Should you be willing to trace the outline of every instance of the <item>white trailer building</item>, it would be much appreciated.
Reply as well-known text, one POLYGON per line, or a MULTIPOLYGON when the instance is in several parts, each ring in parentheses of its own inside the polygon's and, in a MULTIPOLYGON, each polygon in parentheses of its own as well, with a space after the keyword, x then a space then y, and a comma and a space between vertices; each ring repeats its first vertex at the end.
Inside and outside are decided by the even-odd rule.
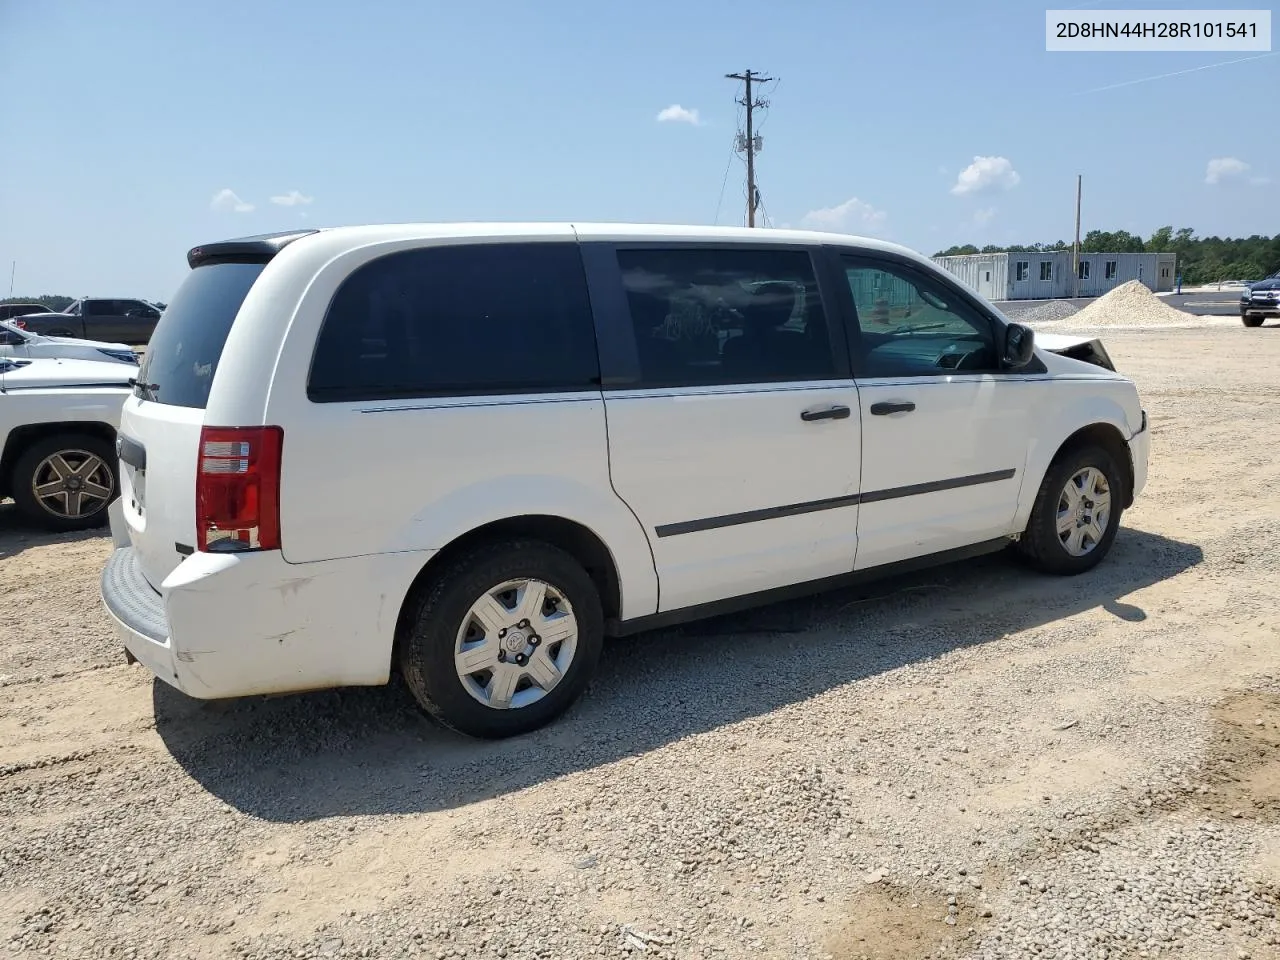
MULTIPOLYGON (((935 257, 934 261, 987 299, 992 301, 1069 298, 1077 294, 1072 271, 1072 252, 1066 251, 979 254, 935 257)), ((1099 296, 1130 280, 1139 280, 1154 292, 1173 291, 1176 275, 1176 255, 1172 253, 1080 253, 1078 270, 1080 298, 1099 296)))

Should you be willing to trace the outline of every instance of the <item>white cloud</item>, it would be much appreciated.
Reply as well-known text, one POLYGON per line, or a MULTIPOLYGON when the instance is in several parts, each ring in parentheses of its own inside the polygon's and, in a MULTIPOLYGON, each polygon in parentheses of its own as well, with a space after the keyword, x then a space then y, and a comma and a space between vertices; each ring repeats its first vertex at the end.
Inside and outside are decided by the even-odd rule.
POLYGON ((655 119, 659 122, 679 122, 697 126, 703 125, 697 108, 687 109, 679 104, 672 104, 658 113, 655 119))
POLYGON ((289 207, 310 204, 314 198, 303 194, 299 191, 295 189, 290 191, 286 194, 274 196, 270 197, 270 202, 276 205, 289 207))
POLYGON ((1234 157, 1211 158, 1206 167, 1205 183, 1212 185, 1222 184, 1247 180, 1250 185, 1259 186, 1270 184, 1272 180, 1271 176, 1261 175, 1246 176, 1252 169, 1250 164, 1234 157))
POLYGON ((984 192, 998 188, 1011 189, 1020 183, 1021 178, 1007 158, 1001 157, 975 156, 973 162, 959 173, 956 183, 951 188, 951 194, 960 195, 984 192))
POLYGON ((1242 177, 1251 169, 1249 164, 1236 158, 1230 157, 1209 159, 1206 170, 1205 182, 1211 185, 1242 177))
POLYGON ((802 223, 807 227, 836 232, 849 232, 851 227, 863 233, 874 234, 882 230, 887 219, 887 212, 875 209, 872 205, 855 197, 835 206, 812 210, 802 218, 802 223))
POLYGON ((209 203, 212 210, 231 211, 238 213, 246 213, 255 210, 254 205, 243 200, 230 188, 223 188, 214 195, 209 203))
POLYGON ((995 217, 997 210, 995 207, 980 208, 974 212, 973 217, 974 223, 980 226, 989 223, 995 217))

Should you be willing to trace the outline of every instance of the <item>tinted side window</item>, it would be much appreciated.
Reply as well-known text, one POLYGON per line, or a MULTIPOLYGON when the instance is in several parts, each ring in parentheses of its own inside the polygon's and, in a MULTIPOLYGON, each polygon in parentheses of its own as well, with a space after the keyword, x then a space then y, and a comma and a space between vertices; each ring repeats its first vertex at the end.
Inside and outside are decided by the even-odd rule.
POLYGON ((113 300, 87 300, 84 305, 84 311, 87 316, 112 316, 117 315, 117 302, 113 300))
POLYGON ((846 256, 844 264, 860 330, 861 377, 940 376, 953 371, 972 372, 999 370, 992 328, 987 318, 961 299, 955 292, 912 269, 846 256))
POLYGON ((158 311, 149 305, 135 300, 116 301, 118 314, 131 317, 149 319, 154 319, 158 317, 158 311))
POLYGON ((809 254, 801 250, 727 249, 622 249, 618 255, 640 362, 642 387, 681 386, 836 379, 837 374, 821 299, 809 254))
POLYGON ((318 338, 308 384, 308 396, 317 402, 408 397, 599 389, 599 368, 585 276, 576 243, 479 243, 425 248, 393 253, 360 267, 342 283, 330 306, 318 338))

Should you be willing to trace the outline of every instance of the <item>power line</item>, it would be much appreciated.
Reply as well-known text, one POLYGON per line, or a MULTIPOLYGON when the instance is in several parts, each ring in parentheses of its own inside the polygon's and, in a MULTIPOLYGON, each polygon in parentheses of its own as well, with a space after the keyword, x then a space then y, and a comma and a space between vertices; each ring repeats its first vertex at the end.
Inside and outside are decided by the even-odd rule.
MULTIPOLYGON (((715 217, 713 223, 718 226, 720 213, 727 184, 727 179, 732 162, 736 154, 736 143, 737 133, 731 141, 729 154, 722 180, 722 184, 717 204, 715 217)), ((739 124, 742 111, 739 107, 738 114, 735 118, 735 132, 739 124)))
MULTIPOLYGON (((782 79, 776 78, 765 94, 765 109, 762 118, 755 125, 755 131, 757 135, 762 135, 766 122, 770 115, 768 108, 771 104, 776 92, 780 85, 782 79)), ((739 113, 741 113, 741 107, 739 107, 739 113)))
POLYGON ((752 88, 753 84, 765 83, 775 79, 747 69, 743 73, 726 74, 726 78, 742 81, 744 85, 744 96, 736 101, 746 108, 745 136, 740 136, 737 142, 738 149, 745 153, 747 169, 747 227, 754 227, 759 195, 756 188, 754 159, 761 146, 760 138, 753 129, 753 114, 755 110, 768 106, 768 100, 753 97, 752 88))
POLYGON ((727 180, 728 176, 736 150, 736 144, 731 143, 731 145, 722 180, 722 184, 717 204, 715 217, 713 223, 718 226, 720 213, 727 184, 727 180))

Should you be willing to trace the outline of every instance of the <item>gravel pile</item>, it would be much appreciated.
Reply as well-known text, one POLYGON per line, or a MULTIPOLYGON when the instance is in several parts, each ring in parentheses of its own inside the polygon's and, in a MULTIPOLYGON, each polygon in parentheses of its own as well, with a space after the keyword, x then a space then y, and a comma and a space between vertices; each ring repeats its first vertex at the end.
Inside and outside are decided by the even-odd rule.
POLYGON ((1139 327, 1192 325, 1202 322, 1194 315, 1172 308, 1141 282, 1134 280, 1122 284, 1077 312, 1070 317, 1070 326, 1083 328, 1114 327, 1139 327))
POLYGON ((1048 323, 1066 319, 1078 313, 1079 309, 1068 300, 1053 300, 1040 303, 1021 305, 1007 304, 1001 310, 1011 319, 1021 323, 1030 324, 1048 323))

